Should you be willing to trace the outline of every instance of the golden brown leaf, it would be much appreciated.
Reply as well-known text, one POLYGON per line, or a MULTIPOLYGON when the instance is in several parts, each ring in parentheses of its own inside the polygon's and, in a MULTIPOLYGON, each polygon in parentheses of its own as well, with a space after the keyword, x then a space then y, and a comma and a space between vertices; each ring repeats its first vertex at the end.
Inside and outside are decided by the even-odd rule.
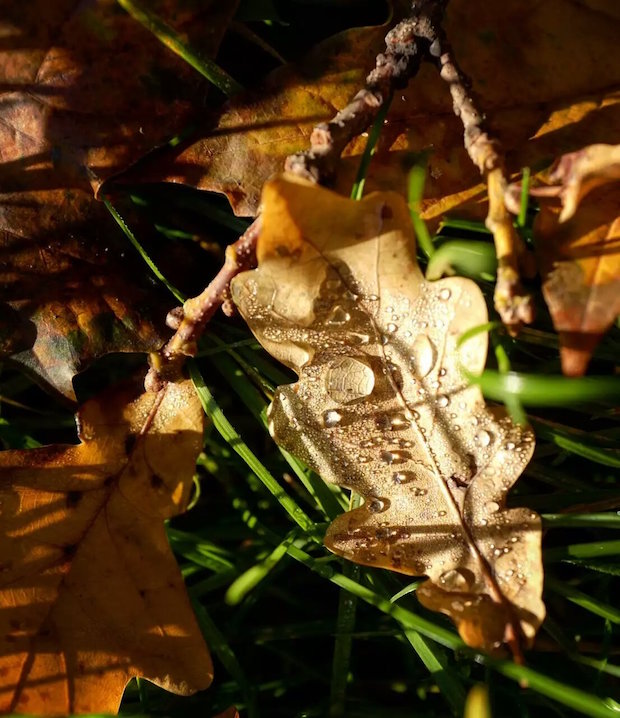
MULTIPOLYGON (((128 244, 103 205, 94 201, 93 190, 186 125, 202 100, 206 81, 111 0, 95 0, 85 3, 74 0, 34 0, 25 4, 12 0, 3 2, 0 20, 0 100, 0 351, 73 400, 72 377, 94 358, 113 351, 154 351, 164 342, 163 327, 154 326, 155 317, 166 316, 153 300, 153 288, 137 286, 141 274, 131 267, 132 249, 123 254, 128 244)), ((204 2, 199 9, 193 0, 152 0, 150 8, 170 21, 180 33, 199 43, 205 54, 214 54, 237 2, 204 2)))
POLYGON ((563 207, 544 199, 535 226, 538 238, 536 250, 543 281, 543 292, 555 326, 560 335, 562 368, 566 375, 577 376, 585 373, 593 350, 620 313, 620 181, 620 146, 595 145, 559 158, 549 178, 555 186, 537 188, 532 192, 560 196, 563 207))
POLYGON ((475 373, 485 366, 487 338, 481 333, 457 350, 457 340, 464 331, 488 320, 482 292, 469 279, 453 278, 432 283, 424 281, 415 258, 415 244, 407 208, 401 197, 393 193, 373 194, 358 203, 286 176, 268 183, 263 194, 262 230, 258 246, 259 268, 233 280, 233 297, 255 335, 270 353, 300 374, 298 383, 278 388, 269 414, 271 431, 279 444, 307 461, 327 481, 353 489, 364 497, 365 505, 336 519, 328 529, 325 544, 332 550, 359 563, 430 577, 417 591, 423 604, 451 615, 467 643, 490 650, 506 640, 514 645, 521 634, 530 642, 543 617, 539 516, 526 509, 505 509, 505 496, 533 453, 533 433, 512 423, 502 408, 487 408, 477 386, 469 386, 460 374, 460 360, 475 373))
POLYGON ((128 679, 140 675, 171 691, 188 694, 208 686, 212 676, 212 664, 189 603, 182 577, 167 542, 163 520, 184 511, 202 438, 202 409, 190 381, 169 384, 160 394, 140 393, 139 383, 109 391, 83 405, 77 416, 81 444, 0 453, 0 503, 3 512, 0 542, 0 711, 46 715, 116 712, 128 679))

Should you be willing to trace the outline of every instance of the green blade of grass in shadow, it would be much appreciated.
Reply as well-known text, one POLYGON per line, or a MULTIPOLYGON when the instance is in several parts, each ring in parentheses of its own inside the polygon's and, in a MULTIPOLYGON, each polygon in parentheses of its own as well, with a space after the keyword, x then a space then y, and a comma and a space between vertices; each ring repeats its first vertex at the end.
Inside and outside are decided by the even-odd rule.
POLYGON ((226 95, 230 96, 243 90, 243 86, 222 69, 212 60, 202 55, 186 43, 177 32, 139 0, 117 0, 118 4, 136 20, 156 36, 159 41, 180 57, 226 95))
POLYGON ((205 412, 213 422, 214 426, 231 447, 244 461, 291 517, 304 531, 312 532, 315 525, 299 505, 285 492, 277 481, 249 448, 227 419, 208 388, 201 374, 195 361, 191 360, 188 362, 189 372, 205 412))
POLYGON ((608 620, 616 624, 620 624, 620 609, 605 603, 566 583, 555 579, 550 576, 546 576, 545 581, 545 585, 557 594, 561 595, 571 602, 592 613, 608 620))

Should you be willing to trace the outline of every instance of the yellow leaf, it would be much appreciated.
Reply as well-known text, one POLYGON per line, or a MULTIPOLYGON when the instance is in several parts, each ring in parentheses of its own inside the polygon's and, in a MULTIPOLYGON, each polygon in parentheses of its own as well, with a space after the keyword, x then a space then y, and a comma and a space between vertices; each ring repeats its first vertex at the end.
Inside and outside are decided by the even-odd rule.
POLYGON ((139 384, 121 386, 86 403, 76 416, 81 444, 0 453, 0 504, 3 513, 0 540, 0 711, 46 715, 117 712, 126 683, 134 676, 142 676, 168 690, 187 695, 210 685, 213 667, 186 595, 183 580, 166 538, 164 520, 183 511, 189 495, 196 459, 202 444, 202 409, 190 381, 169 384, 159 393, 140 393, 139 384))
POLYGON ((481 290, 471 281, 455 277, 431 283, 424 280, 416 261, 414 238, 405 201, 394 193, 376 193, 357 203, 326 190, 286 176, 267 183, 263 195, 262 230, 258 246, 259 268, 236 277, 232 286, 234 300, 260 342, 272 355, 299 373, 299 382, 278 388, 269 415, 271 432, 280 445, 308 462, 326 481, 353 489, 365 498, 364 505, 337 518, 327 530, 326 545, 332 550, 359 563, 430 577, 417 591, 423 604, 451 615, 468 644, 490 650, 507 640, 515 648, 521 637, 530 642, 543 617, 539 516, 526 509, 505 509, 505 495, 530 459, 535 441, 530 430, 514 425, 501 407, 487 408, 477 386, 468 386, 459 369, 460 361, 476 373, 484 367, 488 339, 481 333, 457 350, 458 337, 465 331, 488 320, 481 290))

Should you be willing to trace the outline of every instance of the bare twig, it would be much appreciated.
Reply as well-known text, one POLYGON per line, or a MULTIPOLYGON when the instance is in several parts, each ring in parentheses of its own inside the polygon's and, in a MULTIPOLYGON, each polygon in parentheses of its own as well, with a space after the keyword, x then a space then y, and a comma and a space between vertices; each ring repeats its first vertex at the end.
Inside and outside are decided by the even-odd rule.
MULTIPOLYGON (((375 66, 366 79, 365 87, 356 94, 349 104, 328 123, 322 123, 316 126, 311 134, 310 150, 289 156, 284 164, 286 170, 315 182, 324 182, 333 176, 342 153, 348 143, 372 124, 382 106, 389 100, 395 89, 406 86, 409 79, 417 73, 423 55, 417 41, 415 27, 427 11, 426 7, 421 8, 414 2, 411 15, 400 22, 385 36, 386 52, 377 56, 375 66)), ((431 0, 425 4, 437 5, 439 0, 431 0)))
POLYGON ((227 248, 225 262, 222 268, 201 294, 186 301, 182 308, 178 308, 169 313, 167 322, 176 332, 160 352, 151 354, 150 359, 151 368, 146 377, 145 386, 148 391, 159 391, 164 383, 175 378, 179 375, 186 356, 195 356, 197 349, 197 341, 206 325, 218 309, 228 298, 229 285, 233 277, 239 273, 255 266, 256 262, 255 252, 258 235, 260 231, 260 217, 258 217, 238 240, 227 248))
POLYGON ((504 195, 508 184, 505 167, 504 152, 500 142, 489 133, 471 91, 471 82, 457 64, 442 27, 443 16, 448 0, 433 3, 429 0, 419 0, 419 4, 429 6, 423 22, 416 27, 416 34, 427 39, 429 55, 438 67, 441 77, 448 83, 453 102, 454 112, 461 119, 464 129, 464 145, 471 159, 487 182, 489 207, 486 223, 494 238, 498 260, 498 270, 495 294, 495 306, 505 324, 516 329, 520 324, 532 322, 534 311, 531 297, 522 288, 520 278, 521 268, 529 272, 527 251, 513 226, 511 217, 504 204, 504 195))

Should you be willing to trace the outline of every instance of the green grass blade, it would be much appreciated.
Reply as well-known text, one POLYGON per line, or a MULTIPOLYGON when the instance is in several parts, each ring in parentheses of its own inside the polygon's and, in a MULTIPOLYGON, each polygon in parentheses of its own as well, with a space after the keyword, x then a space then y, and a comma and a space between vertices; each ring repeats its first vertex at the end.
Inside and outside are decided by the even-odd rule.
POLYGON ((569 513, 567 514, 542 514, 544 528, 553 528, 566 527, 577 528, 585 527, 594 528, 603 528, 620 529, 620 515, 617 513, 606 513, 574 514, 569 513))
POLYGON ((280 562, 287 554, 289 546, 294 542, 298 535, 298 530, 294 529, 285 538, 266 558, 259 563, 251 567, 235 579, 226 592, 225 597, 226 604, 235 605, 241 603, 247 594, 255 588, 280 562))
MULTIPOLYGON (((352 634, 355 628, 357 605, 357 599, 346 591, 340 590, 336 627, 336 638, 334 644, 330 693, 330 709, 329 714, 330 718, 341 718, 346 715, 346 696, 349 673, 353 639, 352 634)), ((360 566, 344 561, 343 574, 355 581, 359 581, 360 571, 360 566)))
POLYGON ((443 650, 418 632, 411 629, 405 629, 404 634, 436 682, 438 687, 450 706, 453 714, 460 717, 463 713, 465 698, 465 691, 463 686, 456 678, 454 672, 447 670, 448 662, 443 650))
POLYGON ((177 32, 139 0, 117 0, 120 6, 136 20, 156 36, 159 41, 180 57, 228 97, 243 90, 243 86, 222 69, 212 60, 202 55, 186 43, 177 32))
POLYGON ((154 274, 179 302, 183 303, 185 299, 184 295, 175 287, 169 282, 150 257, 124 220, 120 214, 108 199, 104 197, 103 202, 110 213, 144 261, 154 274))
POLYGON ((432 258, 436 250, 425 222, 421 216, 421 203, 423 199, 427 168, 427 156, 424 152, 418 161, 411 169, 408 176, 408 203, 411 219, 419 246, 428 259, 432 258))
POLYGON ((548 575, 545 578, 545 585, 556 593, 563 596, 573 603, 591 612, 616 624, 620 624, 620 610, 593 597, 563 582, 557 580, 548 575))
POLYGON ((377 142, 390 106, 392 98, 388 97, 380 109, 368 133, 367 143, 361 156, 360 162, 351 193, 351 199, 360 200, 362 197, 366 178, 372 157, 375 151, 377 142))
POLYGON ((195 361, 191 360, 188 364, 191 377, 205 412, 213 422, 214 426, 231 447, 244 461, 291 517, 304 531, 311 532, 316 526, 299 505, 285 492, 277 481, 259 460, 232 426, 217 403, 206 385, 195 361))
POLYGON ((485 370, 481 375, 477 376, 463 368, 462 370, 470 382, 480 386, 485 396, 491 399, 507 402, 514 397, 527 406, 548 407, 571 407, 577 405, 597 403, 612 404, 620 400, 620 378, 599 376, 573 378, 551 375, 528 374, 513 372, 502 374, 494 370, 485 370))
POLYGON ((543 555, 545 563, 550 563, 570 559, 581 559, 596 558, 608 556, 618 556, 620 553, 620 540, 610 540, 597 542, 577 544, 572 544, 551 548, 544 551, 543 555))
POLYGON ((258 710, 253 690, 234 652, 210 616, 203 604, 198 601, 193 595, 191 587, 189 590, 191 603, 201 630, 209 647, 217 656, 222 664, 228 672, 237 682, 245 697, 247 705, 248 718, 258 718, 258 710))

